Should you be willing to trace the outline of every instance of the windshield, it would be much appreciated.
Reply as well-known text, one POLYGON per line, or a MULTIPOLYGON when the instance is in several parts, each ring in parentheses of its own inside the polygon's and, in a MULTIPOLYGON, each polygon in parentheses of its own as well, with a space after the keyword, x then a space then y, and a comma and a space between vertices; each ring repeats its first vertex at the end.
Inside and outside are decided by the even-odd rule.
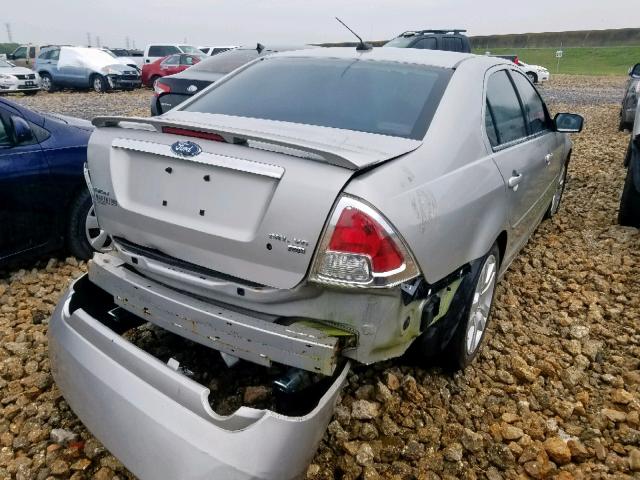
POLYGON ((11 68, 15 67, 15 65, 7 61, 0 59, 0 68, 11 68))
POLYGON ((414 39, 415 41, 415 35, 408 36, 400 36, 396 38, 391 40, 384 45, 386 47, 392 47, 405 48, 409 46, 414 39))
POLYGON ((211 113, 273 120, 344 129, 416 139, 423 138, 453 70, 416 65, 377 61, 306 58, 267 57, 199 97, 185 107, 185 111, 211 113))
POLYGON ((195 47, 188 45, 181 45, 179 46, 180 50, 184 53, 193 54, 202 54, 202 51, 198 49, 195 47))
POLYGON ((210 73, 226 74, 258 57, 260 53, 255 49, 248 50, 242 49, 236 49, 221 53, 213 57, 209 57, 204 60, 190 69, 190 71, 198 71, 210 73))

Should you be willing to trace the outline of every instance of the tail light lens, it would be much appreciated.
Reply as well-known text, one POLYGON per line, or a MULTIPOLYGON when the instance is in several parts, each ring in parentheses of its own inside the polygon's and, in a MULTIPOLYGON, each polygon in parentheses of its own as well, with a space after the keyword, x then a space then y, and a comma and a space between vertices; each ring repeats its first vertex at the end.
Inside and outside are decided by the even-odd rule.
POLYGON ((171 90, 170 86, 166 84, 161 82, 160 80, 156 80, 153 86, 155 96, 158 96, 165 93, 169 93, 172 91, 171 90))
POLYGON ((324 232, 315 257, 311 280, 316 282, 361 287, 391 287, 416 277, 420 272, 412 255, 401 238, 385 218, 369 205, 351 196, 342 196, 339 201, 324 232))

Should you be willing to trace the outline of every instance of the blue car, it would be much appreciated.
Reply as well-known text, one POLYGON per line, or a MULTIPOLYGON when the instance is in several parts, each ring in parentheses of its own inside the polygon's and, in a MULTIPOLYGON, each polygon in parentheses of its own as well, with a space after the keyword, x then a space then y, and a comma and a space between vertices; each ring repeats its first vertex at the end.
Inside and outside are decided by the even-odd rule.
POLYGON ((90 122, 70 117, 52 115, 35 112, 10 101, 0 98, 0 266, 27 254, 40 254, 66 246, 72 255, 82 259, 89 259, 95 249, 103 250, 108 247, 110 240, 99 227, 94 213, 92 200, 85 182, 84 175, 88 140, 93 128, 90 122))
POLYGON ((96 92, 101 93, 117 89, 132 90, 141 86, 141 73, 138 66, 126 64, 109 51, 95 48, 73 47, 52 47, 42 51, 36 60, 33 68, 40 76, 42 89, 51 93, 60 88, 93 88, 96 92))

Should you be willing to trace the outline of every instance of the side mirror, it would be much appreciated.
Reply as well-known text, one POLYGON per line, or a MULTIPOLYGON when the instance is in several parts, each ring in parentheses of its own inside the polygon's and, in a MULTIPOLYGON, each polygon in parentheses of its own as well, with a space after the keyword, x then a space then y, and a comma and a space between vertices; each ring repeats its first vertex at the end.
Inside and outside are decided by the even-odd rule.
POLYGON ((640 77, 640 63, 639 63, 635 65, 629 70, 629 75, 632 77, 640 77))
POLYGON ((11 118, 13 126, 14 140, 16 145, 31 141, 34 137, 31 128, 27 122, 21 117, 17 116, 12 116, 11 118))
POLYGON ((7 59, 10 60, 15 60, 15 55, 11 53, 12 54, 7 54, 7 59))
POLYGON ((584 118, 580 115, 568 113, 559 113, 555 116, 554 121, 555 127, 557 132, 568 133, 578 133, 582 131, 583 126, 584 122, 584 118))

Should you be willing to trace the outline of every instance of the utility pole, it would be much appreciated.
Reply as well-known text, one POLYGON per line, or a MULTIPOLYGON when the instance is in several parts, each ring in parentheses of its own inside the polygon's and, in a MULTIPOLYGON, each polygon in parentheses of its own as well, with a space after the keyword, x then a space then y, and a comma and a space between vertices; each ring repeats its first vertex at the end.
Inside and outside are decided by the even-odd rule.
POLYGON ((132 45, 133 49, 136 49, 136 43, 134 38, 132 41, 132 45))
POLYGON ((129 49, 130 47, 130 40, 128 36, 126 36, 125 40, 126 48, 129 49))
POLYGON ((87 46, 90 47, 91 47, 91 33, 89 32, 87 32, 87 46))
POLYGON ((96 36, 96 44, 97 48, 101 48, 100 37, 101 36, 96 36))
POLYGON ((8 21, 7 23, 5 23, 8 39, 9 43, 13 43, 11 28, 11 25, 8 21))

